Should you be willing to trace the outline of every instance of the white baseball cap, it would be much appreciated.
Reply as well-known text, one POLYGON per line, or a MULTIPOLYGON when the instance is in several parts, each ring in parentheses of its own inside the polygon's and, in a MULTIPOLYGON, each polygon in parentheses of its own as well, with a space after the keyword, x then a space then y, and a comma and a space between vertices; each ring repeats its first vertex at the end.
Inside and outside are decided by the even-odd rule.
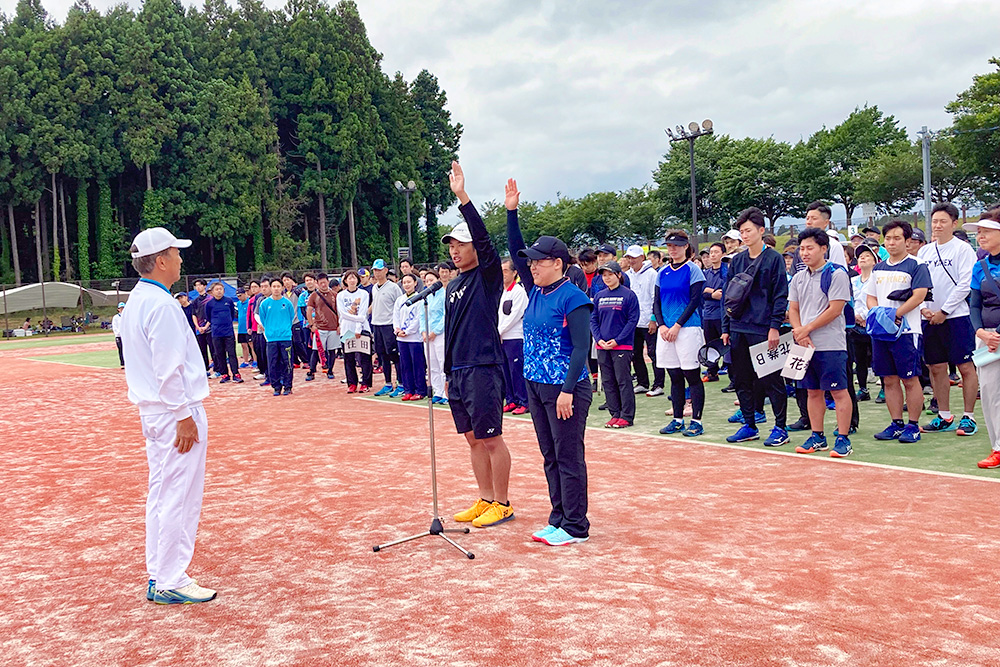
POLYGON ((638 245, 632 245, 627 248, 625 252, 625 256, 634 258, 637 257, 644 256, 645 253, 642 247, 638 245))
POLYGON ((452 238, 460 242, 468 243, 472 242, 472 237, 467 223, 463 222, 452 229, 452 231, 442 237, 442 243, 448 244, 452 238))
POLYGON ((171 247, 186 248, 192 245, 191 240, 177 238, 169 231, 162 227, 154 227, 141 231, 134 239, 131 245, 137 249, 130 254, 133 259, 158 253, 171 247))
POLYGON ((738 241, 741 240, 741 234, 736 230, 732 229, 725 233, 723 238, 727 238, 738 241))
POLYGON ((986 219, 988 220, 981 220, 977 222, 968 222, 962 225, 964 230, 972 232, 976 232, 980 228, 1000 230, 1000 222, 986 219))

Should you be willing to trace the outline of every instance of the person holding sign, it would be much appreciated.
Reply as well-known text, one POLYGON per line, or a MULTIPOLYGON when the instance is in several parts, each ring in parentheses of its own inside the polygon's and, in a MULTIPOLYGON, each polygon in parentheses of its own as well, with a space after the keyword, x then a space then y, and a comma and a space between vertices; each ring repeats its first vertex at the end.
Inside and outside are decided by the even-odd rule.
POLYGON ((722 342, 731 346, 731 372, 745 422, 734 435, 727 437, 727 442, 741 442, 759 439, 756 423, 755 405, 763 404, 762 392, 770 398, 776 424, 764 444, 768 446, 780 446, 789 442, 786 428, 787 396, 779 368, 758 380, 749 347, 767 341, 769 351, 775 351, 779 344, 779 330, 784 321, 787 309, 788 283, 785 277, 785 262, 777 251, 764 245, 765 218, 760 208, 752 207, 741 212, 735 226, 748 250, 732 256, 723 295, 722 342))
POLYGON ((829 235, 821 229, 807 228, 798 236, 799 252, 805 268, 794 275, 789 285, 789 316, 794 340, 798 345, 813 348, 814 352, 801 383, 807 391, 809 416, 812 433, 803 445, 795 448, 797 453, 812 453, 829 449, 823 429, 826 408, 824 392, 829 390, 835 402, 838 427, 832 457, 840 458, 850 455, 852 448, 848 435, 850 427, 852 408, 847 372, 847 350, 844 305, 851 297, 850 281, 845 267, 827 261, 825 257, 830 243, 829 235))
POLYGON ((889 253, 889 259, 879 262, 874 268, 865 292, 869 308, 886 307, 895 309, 895 318, 898 324, 905 319, 910 329, 891 341, 873 339, 873 367, 875 374, 882 378, 886 401, 892 423, 874 436, 878 440, 898 440, 903 443, 912 443, 921 439, 918 420, 923 404, 923 397, 920 381, 923 349, 920 308, 933 284, 926 264, 909 255, 906 243, 913 233, 910 223, 894 219, 883 227, 885 246, 889 253), (903 423, 903 395, 900 382, 905 386, 909 423, 903 423))
POLYGON ((345 370, 349 393, 366 393, 372 381, 372 361, 370 347, 368 352, 359 351, 357 343, 364 337, 370 342, 371 330, 368 318, 369 295, 367 291, 359 288, 360 277, 355 270, 347 270, 343 276, 344 289, 337 294, 337 308, 344 350, 345 370), (362 366, 359 386, 358 365, 362 366))

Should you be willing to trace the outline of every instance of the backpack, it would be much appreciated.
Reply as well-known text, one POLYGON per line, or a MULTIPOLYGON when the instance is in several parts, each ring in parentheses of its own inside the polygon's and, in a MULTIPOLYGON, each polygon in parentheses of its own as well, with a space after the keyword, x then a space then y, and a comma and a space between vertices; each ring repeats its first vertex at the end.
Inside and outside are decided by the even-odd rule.
POLYGON ((853 303, 853 288, 847 268, 841 265, 828 261, 822 270, 820 284, 823 294, 828 296, 829 291, 835 271, 842 270, 848 275, 848 284, 851 298, 845 301, 843 312, 845 319, 846 326, 850 327, 855 325, 855 313, 853 303))
POLYGON ((724 292, 724 308, 726 313, 730 318, 737 319, 743 314, 749 302, 750 292, 759 266, 767 250, 766 245, 760 255, 749 265, 745 271, 735 274, 726 284, 724 292))

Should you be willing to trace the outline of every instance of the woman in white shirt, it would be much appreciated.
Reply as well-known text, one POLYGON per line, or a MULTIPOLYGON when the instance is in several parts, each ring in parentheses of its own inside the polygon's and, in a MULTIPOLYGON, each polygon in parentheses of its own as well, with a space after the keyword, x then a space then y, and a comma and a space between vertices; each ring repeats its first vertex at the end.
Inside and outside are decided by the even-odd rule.
POLYGON ((867 386, 868 376, 872 358, 872 347, 871 338, 866 329, 865 322, 869 311, 865 289, 871 279, 872 269, 879 260, 876 255, 876 251, 869 245, 863 243, 855 249, 857 265, 859 275, 852 277, 852 285, 854 300, 855 326, 847 330, 852 339, 855 359, 855 371, 858 382, 857 401, 870 401, 870 396, 867 386))
POLYGON ((352 337, 356 338, 367 337, 370 344, 371 330, 367 315, 370 297, 367 291, 358 288, 360 278, 355 270, 348 270, 343 277, 344 289, 337 294, 337 307, 341 328, 341 335, 345 348, 345 372, 348 384, 348 393, 364 393, 368 391, 372 381, 372 362, 370 353, 354 352, 347 352, 348 340, 352 337), (361 367, 360 385, 357 370, 359 363, 361 367))
POLYGON ((396 337, 400 360, 400 368, 404 393, 401 398, 405 401, 422 400, 426 395, 426 364, 419 321, 421 304, 406 305, 406 301, 415 294, 418 278, 414 273, 405 273, 400 280, 404 293, 395 300, 393 308, 393 329, 396 337))

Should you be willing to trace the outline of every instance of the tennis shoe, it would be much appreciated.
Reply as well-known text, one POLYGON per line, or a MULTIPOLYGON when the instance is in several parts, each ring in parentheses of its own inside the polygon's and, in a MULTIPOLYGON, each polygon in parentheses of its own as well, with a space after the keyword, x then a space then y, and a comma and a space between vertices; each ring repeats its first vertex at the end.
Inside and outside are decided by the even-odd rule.
POLYGON ((659 387, 654 387, 645 393, 647 397, 654 397, 663 396, 664 392, 663 388, 659 387))
POLYGON ((977 463, 977 467, 985 469, 992 469, 1000 467, 1000 451, 993 450, 987 458, 977 463))
POLYGON ((146 599, 149 601, 153 601, 155 596, 155 580, 149 579, 147 584, 146 599))
POLYGON ((605 428, 613 428, 617 422, 618 418, 613 417, 607 421, 605 425, 605 428))
POLYGON ((758 429, 749 427, 744 424, 735 434, 727 437, 727 442, 733 443, 757 440, 759 439, 759 433, 758 429))
POLYGON ((730 423, 744 423, 744 420, 741 409, 737 409, 736 412, 726 420, 730 423))
POLYGON ((292 390, 291 387, 285 387, 282 393, 282 394, 286 396, 292 394, 292 390))
POLYGON ((368 393, 369 391, 369 387, 365 384, 360 384, 358 388, 358 393, 368 393))
POLYGON ((628 428, 632 426, 632 423, 627 420, 623 418, 618 418, 615 424, 611 427, 617 429, 628 428))
POLYGON ((240 375, 235 375, 233 381, 235 383, 244 383, 244 381, 240 375))
POLYGON ((509 505, 504 505, 495 500, 486 511, 472 521, 473 526, 478 528, 494 526, 514 519, 515 517, 512 507, 509 505))
POLYGON ((903 432, 904 427, 892 421, 884 430, 874 435, 875 439, 880 441, 897 440, 903 432))
POLYGON ((693 437, 702 435, 704 433, 704 429, 703 425, 699 422, 695 421, 691 421, 688 427, 683 431, 683 435, 687 437, 693 437))
POLYGON ((681 432, 685 429, 685 422, 681 419, 677 419, 675 418, 666 426, 660 429, 660 434, 671 434, 681 432))
POLYGON ((374 393, 374 397, 379 397, 391 394, 393 390, 393 386, 386 384, 381 389, 374 393))
POLYGON ((510 402, 503 407, 503 413, 508 413, 513 411, 517 406, 514 402, 510 402))
POLYGON ((541 541, 550 546, 563 546, 587 541, 590 537, 574 537, 560 527, 545 536, 541 541))
POLYGON ((279 396, 281 395, 281 391, 280 387, 274 389, 272 395, 275 396, 279 396))
POLYGON ((968 436, 975 435, 978 430, 978 426, 975 420, 967 415, 963 415, 956 430, 956 434, 960 436, 968 436))
POLYGON ((826 438, 816 433, 812 433, 804 444, 795 448, 795 453, 809 454, 821 451, 826 451, 828 448, 828 444, 826 438))
POLYGON ((154 594, 154 602, 157 604, 193 604, 211 601, 217 597, 217 593, 215 590, 202 587, 193 582, 185 586, 177 589, 169 590, 156 590, 154 594))
POLYGON ((810 425, 808 421, 803 419, 801 417, 791 424, 788 425, 786 430, 795 432, 808 430, 810 429, 810 425))
POLYGON ((399 385, 391 392, 390 397, 393 398, 398 398, 404 395, 405 389, 401 386, 403 385, 399 385))
POLYGON ((352 384, 348 386, 347 392, 348 394, 352 394, 357 392, 357 385, 352 384))
POLYGON ((479 498, 474 505, 468 509, 454 515, 454 520, 457 522, 471 522, 483 514, 492 507, 492 503, 479 498))
POLYGON ((764 442, 764 445, 770 447, 776 447, 786 445, 789 441, 789 437, 787 431, 784 429, 776 426, 771 431, 768 437, 764 442))
POLYGON ((638 385, 634 387, 634 393, 638 395, 639 394, 643 394, 650 390, 648 390, 648 388, 642 385, 638 385))
POLYGON ((231 379, 229 375, 225 375, 223 376, 222 376, 219 383, 223 384, 231 382, 231 379))
POLYGON ((539 542, 545 542, 544 538, 559 529, 555 526, 551 525, 547 525, 546 527, 532 534, 532 540, 539 542))
POLYGON ((853 451, 850 440, 845 436, 838 435, 836 438, 833 450, 830 454, 831 457, 836 458, 844 458, 850 455, 853 451))
POLYGON ((521 405, 515 408, 512 412, 512 414, 517 415, 521 415, 525 414, 529 411, 527 406, 521 405))
POLYGON ((952 431, 958 430, 958 420, 953 416, 947 420, 938 415, 928 424, 919 428, 921 433, 930 433, 952 431))
POLYGON ((265 379, 265 375, 261 373, 258 373, 253 376, 254 381, 255 380, 261 380, 265 379))
POLYGON ((901 433, 898 439, 900 443, 915 443, 921 439, 920 430, 919 426, 907 424, 901 433))

